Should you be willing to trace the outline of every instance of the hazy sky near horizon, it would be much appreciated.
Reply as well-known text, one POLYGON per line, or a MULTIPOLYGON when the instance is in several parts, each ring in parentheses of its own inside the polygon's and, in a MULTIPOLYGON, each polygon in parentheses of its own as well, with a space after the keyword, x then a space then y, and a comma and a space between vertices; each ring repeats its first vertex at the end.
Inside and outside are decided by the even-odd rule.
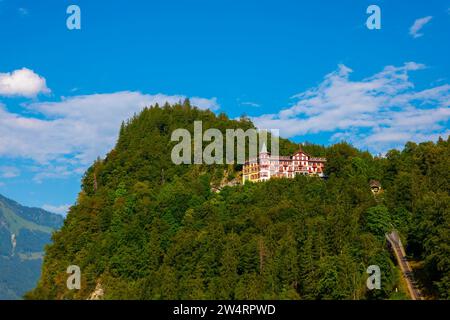
POLYGON ((260 127, 281 129, 282 135, 299 142, 304 141, 326 144, 346 140, 358 147, 376 153, 400 147, 408 140, 419 142, 448 136, 450 111, 450 0, 413 1, 361 0, 276 1, 176 0, 129 1, 83 0, 64 1, 0 0, 0 193, 24 204, 62 213, 74 202, 79 191, 81 175, 97 156, 103 156, 115 143, 120 123, 145 106, 158 102, 173 102, 189 97, 194 104, 236 117, 246 113, 260 127), (366 27, 367 7, 376 3, 381 9, 381 30, 370 30, 366 27), (81 30, 67 30, 67 6, 75 4, 81 8, 81 30))

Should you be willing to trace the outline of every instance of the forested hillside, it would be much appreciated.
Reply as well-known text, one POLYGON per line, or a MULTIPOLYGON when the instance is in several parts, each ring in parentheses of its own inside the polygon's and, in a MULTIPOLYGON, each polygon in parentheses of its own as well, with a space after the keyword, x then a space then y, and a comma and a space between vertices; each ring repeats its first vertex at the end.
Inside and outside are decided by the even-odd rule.
MULTIPOLYGON (((97 160, 86 173, 76 205, 72 207, 62 229, 53 235, 53 244, 47 248, 41 279, 37 287, 26 296, 31 299, 87 299, 97 287, 104 288, 104 299, 385 299, 405 298, 400 273, 386 245, 385 233, 395 228, 400 232, 410 254, 421 262, 423 279, 430 297, 450 298, 449 244, 450 235, 449 190, 450 146, 448 140, 420 144, 408 143, 402 151, 390 151, 385 158, 374 158, 369 152, 362 152, 343 142, 329 147, 306 144, 302 149, 314 156, 326 156, 328 160, 326 170, 328 179, 300 176, 292 180, 278 179, 264 183, 227 187, 216 193, 212 189, 239 177, 240 166, 174 165, 169 157, 174 143, 169 141, 172 131, 178 128, 188 128, 192 133, 194 120, 202 120, 204 129, 250 128, 254 126, 246 117, 237 121, 192 107, 186 101, 179 105, 147 108, 123 125, 116 147, 103 159, 97 160), (82 290, 69 291, 66 287, 68 265, 79 265, 82 273, 82 290), (380 265, 382 273, 382 290, 367 291, 367 266, 380 265), (380 181, 383 190, 377 197, 372 194, 369 182, 374 179, 380 181)), ((281 140, 280 154, 292 154, 299 146, 286 140, 281 140)))

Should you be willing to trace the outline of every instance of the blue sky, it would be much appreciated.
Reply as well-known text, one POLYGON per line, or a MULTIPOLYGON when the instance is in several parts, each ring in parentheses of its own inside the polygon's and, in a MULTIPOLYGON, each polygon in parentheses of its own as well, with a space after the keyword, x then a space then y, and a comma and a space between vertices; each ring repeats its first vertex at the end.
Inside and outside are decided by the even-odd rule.
POLYGON ((425 141, 449 134, 450 68, 450 1, 439 0, 419 1, 330 1, 240 1, 212 0, 170 1, 30 0, 0 0, 0 193, 29 206, 42 207, 59 212, 74 202, 79 191, 81 174, 97 156, 103 156, 114 144, 119 123, 145 105, 158 101, 175 101, 188 96, 199 106, 238 117, 245 112, 259 127, 280 128, 283 135, 295 140, 329 144, 343 139, 376 153, 403 145, 406 140, 425 141), (66 27, 66 9, 71 3, 81 7, 82 29, 69 31, 66 27), (381 7, 381 30, 369 30, 365 25, 368 15, 365 10, 371 3, 381 7))

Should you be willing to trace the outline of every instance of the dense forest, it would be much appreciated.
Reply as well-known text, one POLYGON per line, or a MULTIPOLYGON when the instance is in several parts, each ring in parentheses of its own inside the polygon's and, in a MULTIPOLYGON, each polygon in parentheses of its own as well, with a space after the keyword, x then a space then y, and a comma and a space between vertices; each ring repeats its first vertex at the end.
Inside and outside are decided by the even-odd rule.
MULTIPOLYGON (((327 147, 307 143, 302 148, 312 156, 327 156, 326 178, 298 176, 294 179, 273 179, 264 183, 226 186, 214 192, 229 181, 238 180, 241 167, 237 165, 173 165, 169 152, 176 143, 170 141, 171 132, 178 128, 187 128, 192 131, 194 120, 202 120, 204 129, 252 128, 253 124, 245 117, 231 121, 227 116, 197 109, 187 101, 176 105, 154 106, 146 109, 122 125, 117 145, 104 159, 98 159, 85 174, 77 202, 71 209, 61 230, 53 234, 53 243, 47 247, 41 278, 37 287, 25 296, 30 299, 87 299, 99 285, 104 291, 103 299, 408 299, 400 272, 386 244, 385 233, 393 229, 398 230, 411 258, 415 261, 420 285, 428 298, 450 299, 450 227, 449 196, 450 140, 439 139, 436 143, 408 143, 402 151, 392 150, 383 157, 375 157, 344 142, 327 147), (69 265, 79 265, 82 273, 81 291, 66 289, 67 269, 69 265), (371 265, 381 266, 381 290, 368 291, 366 268, 371 265), (375 197, 368 182, 374 179, 380 181, 383 191, 375 197)), ((298 145, 281 138, 279 153, 289 155, 298 149, 298 145)))

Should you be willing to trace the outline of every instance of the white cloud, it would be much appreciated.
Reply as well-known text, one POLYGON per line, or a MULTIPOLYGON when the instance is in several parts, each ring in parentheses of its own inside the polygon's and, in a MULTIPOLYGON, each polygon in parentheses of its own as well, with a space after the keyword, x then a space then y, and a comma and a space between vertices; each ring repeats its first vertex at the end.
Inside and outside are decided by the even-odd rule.
POLYGON ((250 102, 251 101, 247 102, 241 102, 240 104, 244 106, 248 106, 257 108, 260 107, 260 104, 254 102, 250 102))
MULTIPOLYGON (((38 182, 50 178, 62 178, 82 172, 90 163, 99 156, 104 156, 114 145, 116 141, 121 122, 130 118, 145 107, 158 103, 162 106, 166 101, 172 104, 184 100, 185 96, 179 95, 169 96, 161 94, 151 95, 134 92, 126 91, 108 94, 98 94, 69 97, 57 102, 35 102, 29 103, 24 106, 33 116, 25 116, 10 112, 0 104, 0 157, 31 159, 37 163, 34 180, 38 182)), ((215 98, 209 99, 194 97, 190 102, 202 109, 208 109, 216 110, 219 106, 215 98)))
POLYGON ((75 173, 81 175, 88 167, 79 167, 80 164, 72 162, 72 166, 68 163, 64 165, 55 165, 52 163, 45 165, 37 166, 30 168, 32 172, 36 173, 33 178, 33 181, 37 183, 42 183, 43 180, 50 179, 63 179, 71 176, 75 173))
POLYGON ((18 168, 10 166, 0 166, 0 177, 3 178, 14 178, 19 176, 20 175, 20 171, 18 168))
POLYGON ((31 69, 23 68, 9 73, 0 73, 0 96, 20 96, 27 97, 31 98, 36 96, 41 93, 50 93, 50 89, 47 87, 45 78, 42 77, 35 73, 31 69))
POLYGON ((410 28, 409 33, 412 37, 417 38, 423 36, 423 33, 419 33, 419 32, 426 24, 430 22, 433 17, 432 16, 428 16, 418 19, 416 19, 414 23, 410 28))
POLYGON ((28 9, 22 7, 18 9, 19 14, 22 16, 27 16, 29 13, 28 9))
POLYGON ((55 206, 47 204, 46 204, 42 206, 42 210, 43 209, 50 212, 62 215, 62 216, 66 216, 67 213, 71 206, 71 205, 66 204, 66 205, 55 206))
MULTIPOLYGON (((193 97, 189 99, 192 105, 196 106, 201 109, 209 109, 213 111, 216 110, 218 110, 220 107, 217 101, 217 98, 213 97, 215 98, 208 99, 199 97, 193 97)), ((180 97, 175 97, 178 98, 182 98, 180 97)))
POLYGON ((316 87, 294 96, 297 101, 293 106, 282 110, 276 114, 268 114, 253 118, 258 127, 270 129, 280 129, 282 135, 289 137, 324 132, 332 133, 335 140, 345 139, 360 147, 366 147, 375 152, 384 151, 392 147, 399 147, 408 140, 419 141, 435 139, 439 134, 448 135, 446 123, 450 118, 450 85, 446 84, 420 91, 414 90, 414 84, 409 79, 409 72, 420 70, 426 66, 413 62, 409 62, 400 67, 388 66, 378 73, 360 81, 354 81, 350 80, 351 69, 343 65, 339 66, 338 70, 327 75, 323 81, 316 87))

